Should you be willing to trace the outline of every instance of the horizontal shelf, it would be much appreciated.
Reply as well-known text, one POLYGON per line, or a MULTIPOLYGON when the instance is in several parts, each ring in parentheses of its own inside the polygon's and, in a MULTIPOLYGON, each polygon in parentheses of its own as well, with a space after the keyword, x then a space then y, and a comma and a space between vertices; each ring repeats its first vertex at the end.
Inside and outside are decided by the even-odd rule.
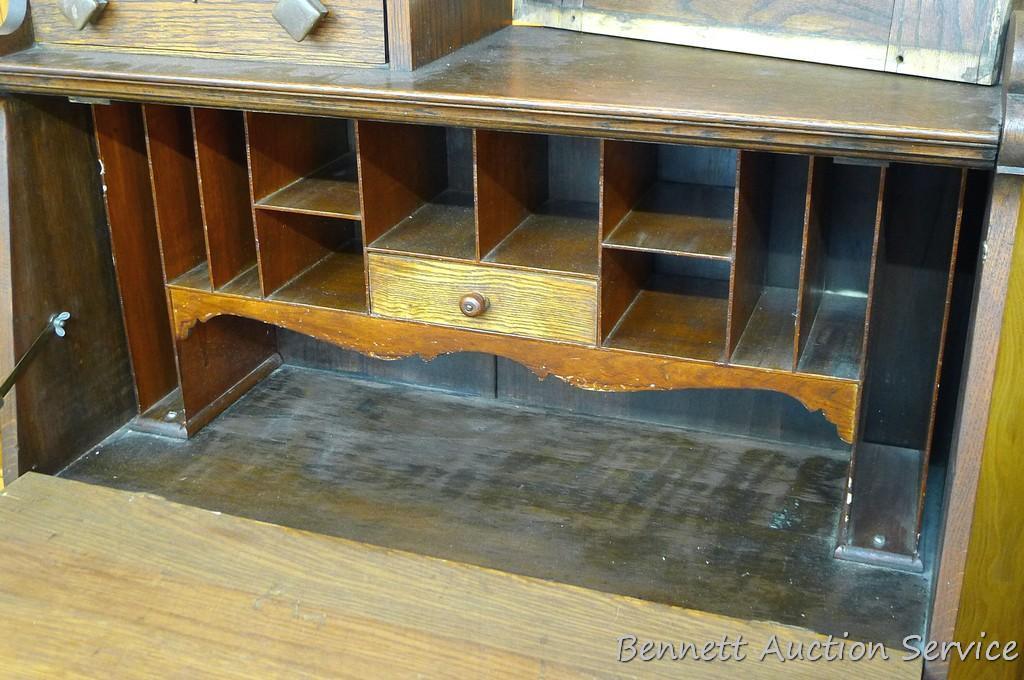
POLYGON ((798 366, 800 372, 855 380, 860 378, 867 301, 865 297, 841 295, 836 293, 826 292, 822 296, 809 336, 798 366))
POLYGON ((562 201, 551 201, 529 216, 485 257, 483 261, 519 267, 561 273, 577 274, 596 277, 598 272, 598 205, 589 203, 562 201))
POLYGON ((727 260, 731 258, 735 189, 728 187, 716 187, 661 181, 655 183, 605 240, 605 247, 727 260))
POLYGON ((408 217, 400 222, 371 244, 368 250, 417 255, 426 255, 471 261, 475 259, 476 246, 475 219, 472 196, 461 192, 449 190, 440 194, 431 201, 422 205, 408 217))
POLYGON ((768 287, 763 290, 732 357, 733 363, 755 367, 788 370, 793 368, 795 321, 798 291, 794 289, 777 287, 768 287))
POLYGON ((265 209, 355 220, 361 220, 357 165, 355 155, 350 153, 343 156, 310 176, 302 178, 256 202, 257 209, 265 209))
POLYGON ((267 299, 311 307, 360 312, 367 312, 365 275, 362 255, 358 252, 338 252, 330 254, 297 276, 274 293, 267 299))
POLYGON ((606 347, 705 361, 719 362, 723 360, 728 307, 727 292, 728 282, 701 278, 659 275, 652 278, 638 294, 606 341, 606 347))
MULTIPOLYGON (((243 270, 240 274, 220 288, 217 292, 232 295, 254 298, 261 298, 258 268, 254 265, 243 270)), ((204 261, 184 274, 168 282, 169 286, 209 292, 212 290, 208 264, 204 261)))

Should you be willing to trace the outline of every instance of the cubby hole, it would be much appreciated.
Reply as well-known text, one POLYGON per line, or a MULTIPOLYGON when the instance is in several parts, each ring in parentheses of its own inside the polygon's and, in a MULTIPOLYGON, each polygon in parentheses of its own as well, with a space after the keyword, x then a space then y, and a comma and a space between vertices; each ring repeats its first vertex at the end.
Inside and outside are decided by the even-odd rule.
POLYGON ((369 122, 359 122, 358 141, 362 176, 365 242, 374 250, 472 261, 476 259, 476 245, 473 182, 473 132, 467 129, 369 122))
POLYGON ((795 356, 794 343, 809 167, 809 157, 743 151, 740 160, 740 195, 736 224, 731 325, 732 363, 756 367, 786 370, 794 369, 795 356))
POLYGON ((516 267, 596 277, 598 273, 599 244, 598 239, 600 142, 595 139, 476 131, 479 251, 482 261, 516 267))
POLYGON ((257 211, 278 211, 354 220, 361 219, 360 197, 353 122, 345 119, 254 113, 247 113, 246 117, 254 204, 257 211))
POLYGON ((142 106, 152 192, 165 282, 174 285, 207 290, 211 288, 207 258, 191 114, 189 108, 150 104, 142 106))
POLYGON ((601 323, 605 346, 653 354, 682 357, 713 362, 723 361, 725 351, 730 263, 720 261, 605 248, 603 254, 601 323))
POLYGON ((257 213, 257 230, 260 248, 260 273, 263 292, 270 299, 316 307, 364 312, 367 308, 361 233, 358 222, 314 215, 273 211, 257 213))
POLYGON ((607 141, 604 145, 603 164, 604 179, 603 192, 603 240, 605 247, 726 260, 731 259, 733 244, 733 224, 738 155, 735 149, 607 141))
POLYGON ((862 377, 866 318, 875 244, 879 226, 879 204, 882 194, 881 167, 814 157, 811 165, 809 197, 803 247, 797 338, 798 371, 854 380, 862 377))

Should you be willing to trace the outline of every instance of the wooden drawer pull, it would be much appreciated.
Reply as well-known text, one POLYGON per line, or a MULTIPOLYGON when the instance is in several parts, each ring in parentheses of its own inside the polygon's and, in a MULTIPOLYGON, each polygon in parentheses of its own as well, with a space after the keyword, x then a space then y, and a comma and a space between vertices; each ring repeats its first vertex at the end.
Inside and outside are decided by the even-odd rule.
POLYGON ((487 298, 480 294, 474 292, 463 296, 460 300, 459 306, 461 311, 465 316, 473 318, 481 316, 488 309, 489 305, 487 298))
POLYGON ((318 0, 279 0, 272 11, 273 16, 291 37, 297 42, 301 42, 314 30, 317 25, 328 13, 327 7, 318 0))

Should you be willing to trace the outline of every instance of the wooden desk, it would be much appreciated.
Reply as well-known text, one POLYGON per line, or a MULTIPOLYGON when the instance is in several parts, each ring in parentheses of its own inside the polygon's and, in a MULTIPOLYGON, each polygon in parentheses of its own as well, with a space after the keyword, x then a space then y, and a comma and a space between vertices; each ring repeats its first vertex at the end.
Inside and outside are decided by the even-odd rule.
POLYGON ((759 663, 755 660, 771 635, 793 642, 821 639, 808 631, 765 623, 739 621, 292 530, 174 504, 162 499, 29 474, 0 494, 0 537, 5 565, 0 574, 0 667, 20 677, 143 676, 264 677, 600 677, 678 677, 683 663, 690 678, 733 677, 740 663, 764 678, 919 678, 921 665, 899 661, 901 650, 891 650, 891 663, 759 663), (618 636, 630 633, 642 639, 704 641, 742 634, 749 643, 746 662, 617 662, 618 636))

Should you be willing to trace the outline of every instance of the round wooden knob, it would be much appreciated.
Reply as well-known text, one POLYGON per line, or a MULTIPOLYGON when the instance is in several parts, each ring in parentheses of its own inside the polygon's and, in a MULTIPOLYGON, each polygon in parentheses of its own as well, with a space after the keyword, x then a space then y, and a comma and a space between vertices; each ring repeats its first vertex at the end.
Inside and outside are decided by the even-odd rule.
POLYGON ((489 305, 488 301, 483 295, 474 292, 466 295, 461 298, 459 304, 461 312, 468 317, 479 317, 486 311, 489 305))

